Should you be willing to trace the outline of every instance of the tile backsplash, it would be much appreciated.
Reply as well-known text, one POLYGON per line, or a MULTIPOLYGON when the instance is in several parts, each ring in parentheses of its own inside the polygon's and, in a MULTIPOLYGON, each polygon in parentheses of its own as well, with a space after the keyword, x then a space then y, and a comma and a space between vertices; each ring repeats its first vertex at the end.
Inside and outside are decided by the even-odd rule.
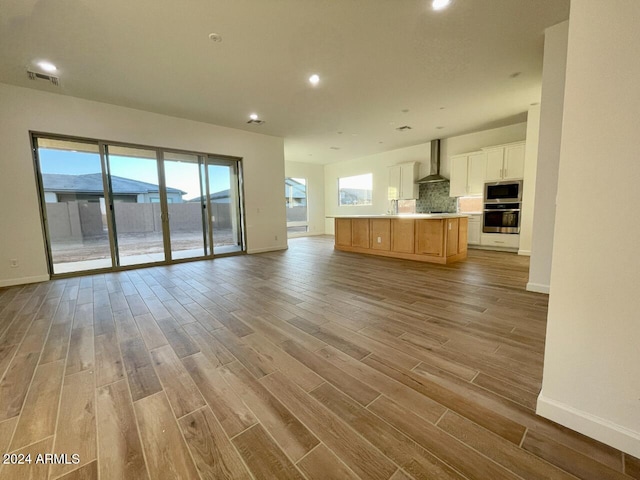
POLYGON ((416 203, 416 212, 420 213, 439 212, 456 213, 456 198, 449 197, 449 189, 450 183, 446 181, 434 183, 425 183, 419 185, 419 197, 416 203))

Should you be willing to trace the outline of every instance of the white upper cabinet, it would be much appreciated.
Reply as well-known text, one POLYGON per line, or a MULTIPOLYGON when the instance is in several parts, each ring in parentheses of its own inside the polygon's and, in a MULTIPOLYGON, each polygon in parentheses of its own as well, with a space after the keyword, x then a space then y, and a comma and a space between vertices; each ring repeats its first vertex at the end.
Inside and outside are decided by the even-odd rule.
POLYGON ((458 156, 451 157, 450 164, 450 197, 466 196, 467 186, 467 178, 468 158, 467 154, 458 156))
POLYGON ((504 148, 500 147, 495 149, 487 150, 487 157, 486 166, 485 181, 498 181, 502 180, 502 175, 504 160, 504 148))
POLYGON ((487 155, 486 162, 485 181, 488 182, 506 180, 518 180, 524 177, 525 145, 524 141, 502 146, 492 147, 485 149, 487 155))
POLYGON ((394 165, 389 168, 389 178, 388 199, 400 199, 402 200, 417 199, 419 195, 419 189, 416 183, 419 170, 419 164, 415 162, 394 165))
POLYGON ((483 195, 485 179, 485 168, 487 160, 487 155, 483 152, 470 154, 468 158, 468 195, 483 195))
POLYGON ((456 197, 474 195, 482 195, 483 193, 486 160, 487 156, 485 152, 475 152, 467 154, 459 155, 452 157, 450 163, 451 167, 450 182, 450 197, 456 197))
POLYGON ((505 153, 503 177, 505 180, 518 179, 523 179, 524 174, 525 156, 525 143, 521 143, 516 145, 510 145, 505 147, 505 153))

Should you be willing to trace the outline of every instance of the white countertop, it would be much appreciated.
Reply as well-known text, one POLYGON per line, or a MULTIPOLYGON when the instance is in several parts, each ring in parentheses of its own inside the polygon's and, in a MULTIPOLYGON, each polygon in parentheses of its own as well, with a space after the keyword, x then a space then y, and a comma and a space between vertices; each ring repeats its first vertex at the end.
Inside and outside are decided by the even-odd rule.
POLYGON ((383 218, 395 218, 418 219, 432 219, 455 218, 462 218, 470 216, 466 214, 448 213, 439 213, 437 214, 402 214, 394 215, 390 214, 368 215, 333 215, 325 217, 327 218, 372 218, 376 219, 383 218))

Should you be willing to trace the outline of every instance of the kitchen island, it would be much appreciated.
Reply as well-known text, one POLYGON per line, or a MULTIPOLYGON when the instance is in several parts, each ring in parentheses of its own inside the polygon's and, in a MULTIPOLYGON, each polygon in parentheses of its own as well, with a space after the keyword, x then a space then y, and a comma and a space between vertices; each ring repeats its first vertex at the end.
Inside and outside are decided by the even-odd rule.
POLYGON ((456 262, 467 258, 467 242, 468 216, 453 214, 403 214, 405 215, 335 216, 335 249, 341 251, 361 253, 443 264, 456 262))

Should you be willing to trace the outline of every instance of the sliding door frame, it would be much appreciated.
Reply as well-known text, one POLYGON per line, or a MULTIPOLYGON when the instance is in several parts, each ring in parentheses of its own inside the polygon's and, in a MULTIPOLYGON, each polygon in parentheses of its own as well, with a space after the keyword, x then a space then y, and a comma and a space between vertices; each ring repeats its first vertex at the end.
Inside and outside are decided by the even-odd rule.
POLYGON ((119 266, 119 255, 116 225, 114 215, 114 207, 112 186, 111 182, 110 167, 108 160, 108 148, 106 144, 102 143, 98 143, 101 160, 102 169, 103 187, 105 194, 105 202, 107 222, 108 227, 110 248, 112 260, 112 268, 119 266))
POLYGON ((38 198, 38 205, 40 213, 41 224, 45 250, 48 272, 50 277, 53 277, 53 257, 51 249, 50 234, 48 225, 48 221, 43 181, 41 173, 39 153, 38 152, 38 140, 39 136, 34 135, 33 132, 29 132, 30 145, 31 145, 38 198))
POLYGON ((125 142, 104 140, 60 134, 56 134, 30 130, 29 135, 38 195, 42 232, 49 275, 51 279, 91 275, 182 263, 246 254, 246 221, 244 213, 244 186, 242 157, 238 157, 187 150, 144 145, 125 142), (101 165, 112 267, 108 267, 65 273, 54 273, 53 257, 51 247, 51 239, 46 211, 46 203, 38 147, 39 138, 54 140, 77 142, 97 145, 99 152, 101 165), (144 149, 156 152, 156 157, 159 179, 159 192, 162 214, 163 245, 165 250, 165 260, 134 265, 120 265, 113 201, 113 194, 109 171, 108 150, 109 145, 113 146, 144 149), (206 221, 207 229, 203 228, 204 256, 180 259, 172 259, 169 225, 168 205, 164 164, 164 152, 170 153, 185 154, 197 156, 200 173, 201 186, 203 184, 202 171, 204 171, 204 182, 206 193, 201 190, 202 195, 206 195, 204 206, 201 201, 202 217, 205 209, 209 217, 206 221), (216 254, 214 250, 213 227, 210 221, 211 204, 207 166, 209 158, 227 159, 235 162, 237 171, 239 222, 241 251, 216 254))
POLYGON ((210 154, 205 160, 204 168, 206 177, 207 195, 207 201, 209 217, 207 220, 210 232, 210 246, 212 254, 216 256, 223 256, 240 252, 231 252, 220 254, 215 254, 215 228, 210 220, 211 212, 211 201, 209 189, 209 173, 208 166, 229 166, 224 163, 235 164, 235 176, 236 180, 235 184, 230 183, 229 193, 230 207, 231 207, 232 192, 235 193, 234 198, 235 210, 238 214, 234 217, 238 228, 238 234, 234 241, 239 243, 243 252, 246 250, 244 197, 243 192, 244 190, 243 181, 242 163, 237 158, 221 155, 216 155, 210 154))

